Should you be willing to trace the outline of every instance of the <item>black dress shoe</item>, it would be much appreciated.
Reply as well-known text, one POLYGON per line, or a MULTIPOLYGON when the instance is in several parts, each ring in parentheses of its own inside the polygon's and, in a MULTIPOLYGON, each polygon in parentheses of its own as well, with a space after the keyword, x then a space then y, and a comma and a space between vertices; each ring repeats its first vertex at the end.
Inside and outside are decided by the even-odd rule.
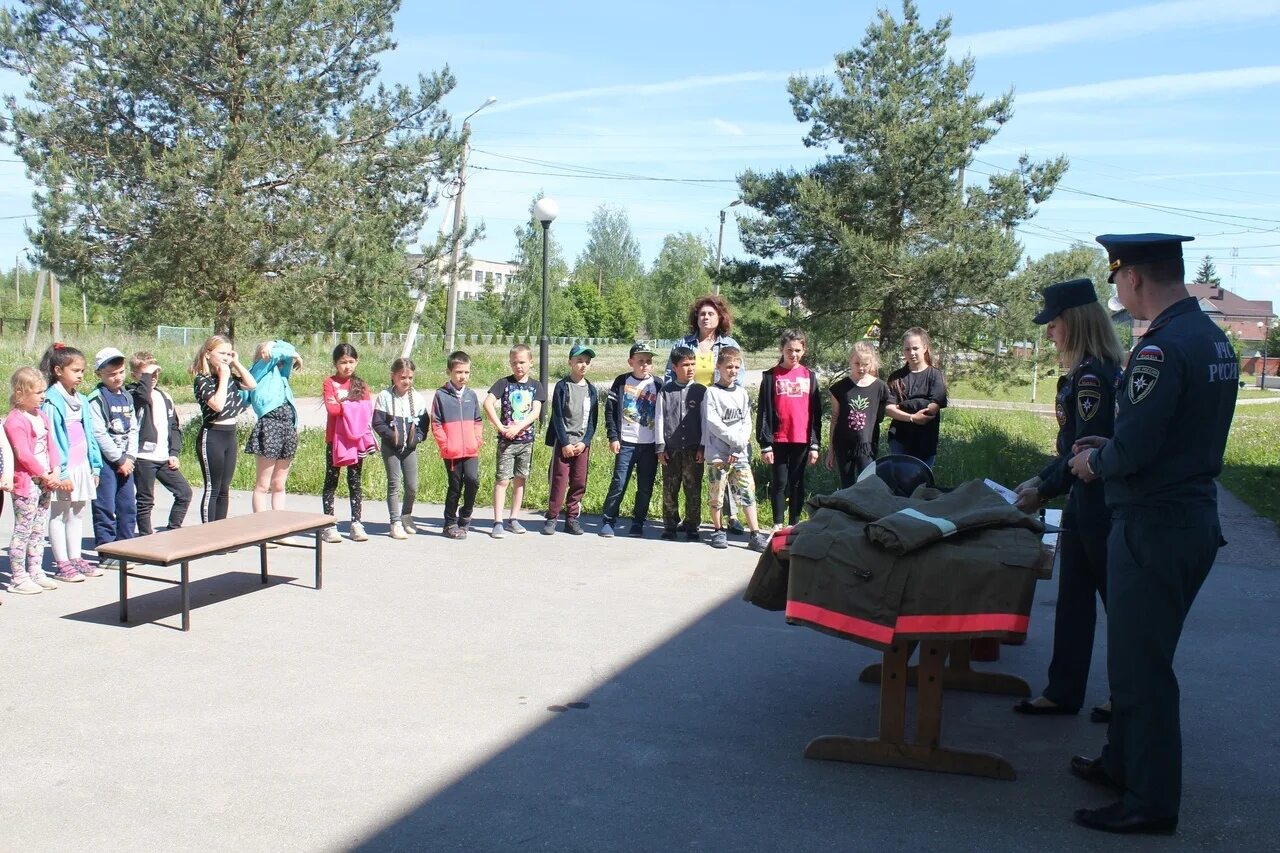
POLYGON ((1077 809, 1074 813, 1075 821, 1085 827, 1107 832, 1123 834, 1151 834, 1170 835, 1176 831, 1177 819, 1153 817, 1137 813, 1125 814, 1122 802, 1117 802, 1099 809, 1077 809))
POLYGON ((1099 706, 1091 709, 1090 716, 1090 720, 1095 723, 1109 723, 1112 716, 1111 710, 1099 706))
POLYGON ((1024 699, 1014 705, 1013 710, 1018 713, 1029 715, 1075 715, 1079 713, 1080 708, 1071 708, 1059 705, 1036 705, 1032 701, 1024 699))
POLYGON ((1084 756, 1073 756, 1070 762, 1070 769, 1073 774, 1086 781, 1119 791, 1123 791, 1124 787, 1114 780, 1106 770, 1100 758, 1091 758, 1084 756))

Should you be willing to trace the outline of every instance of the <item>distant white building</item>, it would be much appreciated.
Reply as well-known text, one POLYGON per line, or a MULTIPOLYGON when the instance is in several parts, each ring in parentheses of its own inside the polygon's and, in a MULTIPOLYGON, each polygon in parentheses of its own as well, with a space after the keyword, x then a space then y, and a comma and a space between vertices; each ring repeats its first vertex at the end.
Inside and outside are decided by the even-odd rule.
MULTIPOLYGON (((495 292, 499 295, 505 293, 507 283, 517 274, 518 266, 512 263, 475 258, 471 258, 465 268, 460 271, 458 282, 458 300, 476 300, 482 296, 487 284, 492 284, 495 292)), ((417 267, 423 260, 423 255, 410 253, 407 257, 411 267, 417 267)), ((440 263, 437 267, 443 267, 446 263, 440 263)))

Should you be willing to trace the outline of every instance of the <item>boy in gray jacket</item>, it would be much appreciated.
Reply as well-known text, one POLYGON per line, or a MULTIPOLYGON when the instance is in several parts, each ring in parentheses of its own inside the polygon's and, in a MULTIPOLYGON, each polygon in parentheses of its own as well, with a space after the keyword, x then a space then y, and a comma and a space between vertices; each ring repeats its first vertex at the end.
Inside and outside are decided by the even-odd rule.
POLYGON ((654 431, 657 457, 663 471, 663 494, 662 501, 664 525, 663 540, 675 540, 681 526, 689 541, 697 541, 701 522, 701 495, 703 482, 702 427, 702 406, 706 387, 693 381, 697 354, 690 347, 678 346, 672 350, 671 360, 673 379, 663 384, 656 403, 654 431), (685 519, 682 526, 679 507, 679 498, 682 488, 685 496, 685 519))
POLYGON ((749 394, 736 382, 742 367, 741 351, 733 347, 723 347, 717 357, 717 382, 708 388, 703 404, 703 445, 709 485, 708 498, 711 519, 714 529, 710 545, 719 549, 728 548, 727 535, 722 523, 722 507, 726 488, 731 489, 735 502, 744 509, 750 531, 748 548, 762 553, 768 545, 768 536, 760 532, 756 507, 754 480, 748 456, 752 422, 749 394))
MULTIPOLYGON (((100 381, 88 398, 93 436, 100 450, 103 462, 92 510, 96 546, 136 536, 137 505, 134 466, 139 450, 139 423, 135 410, 132 394, 124 389, 126 367, 124 354, 116 348, 106 347, 95 355, 95 368, 100 381)), ((102 568, 114 567, 114 560, 99 562, 102 568)))

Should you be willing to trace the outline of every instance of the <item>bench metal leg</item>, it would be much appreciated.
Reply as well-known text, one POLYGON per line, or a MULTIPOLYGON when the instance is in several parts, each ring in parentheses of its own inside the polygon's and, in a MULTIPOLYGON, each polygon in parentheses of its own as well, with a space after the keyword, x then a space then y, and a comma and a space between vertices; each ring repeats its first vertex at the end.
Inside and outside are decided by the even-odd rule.
POLYGON ((189 613, 190 607, 189 584, 189 563, 184 561, 181 565, 181 595, 182 617, 182 630, 185 632, 190 630, 190 618, 189 613))
POLYGON ((319 591, 322 587, 322 568, 323 564, 322 553, 322 545, 321 530, 316 530, 315 534, 315 588, 319 591))
POLYGON ((260 543, 260 560, 261 582, 264 585, 268 583, 267 548, 267 543, 260 543))
POLYGON ((126 560, 121 559, 119 569, 120 623, 127 623, 128 619, 127 600, 127 586, 128 564, 126 560))

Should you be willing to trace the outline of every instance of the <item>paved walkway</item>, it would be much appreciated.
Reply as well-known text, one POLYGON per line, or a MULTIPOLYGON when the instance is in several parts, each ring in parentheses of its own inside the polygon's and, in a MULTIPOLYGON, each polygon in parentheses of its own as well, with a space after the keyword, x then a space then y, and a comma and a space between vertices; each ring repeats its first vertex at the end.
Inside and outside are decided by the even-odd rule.
MULTIPOLYGON (((1280 544, 1273 526, 1225 495, 1222 513, 1229 541, 1188 622, 1179 656, 1186 749, 1186 795, 1180 839, 1104 838, 1071 825, 1072 808, 1105 803, 1107 796, 1066 774, 1070 754, 1097 750, 1104 732, 1085 718, 1024 718, 1010 713, 1008 697, 947 695, 945 742, 1003 753, 1020 772, 1014 783, 803 760, 801 748, 815 734, 873 734, 878 692, 855 677, 875 652, 783 621, 739 600, 755 559, 741 544, 722 553, 697 544, 582 536, 389 540, 381 502, 368 502, 371 541, 328 547, 324 590, 311 589, 310 552, 287 548, 270 551, 274 580, 262 588, 253 551, 194 564, 192 632, 180 633, 176 588, 133 580, 130 625, 117 623, 115 575, 31 597, 3 594, 0 627, 7 646, 0 664, 7 720, 0 758, 6 793, 0 847, 7 850, 565 850, 1064 850, 1273 849, 1277 674, 1280 544)), ((1041 686, 1048 657, 1055 583, 1040 584, 1028 644, 1005 648, 1000 666, 1041 686)), ((1100 632, 1089 702, 1106 698, 1100 632)), ((428 529, 439 530, 439 507, 423 507, 428 529)), ((247 494, 234 495, 233 513, 247 512, 247 494)))

